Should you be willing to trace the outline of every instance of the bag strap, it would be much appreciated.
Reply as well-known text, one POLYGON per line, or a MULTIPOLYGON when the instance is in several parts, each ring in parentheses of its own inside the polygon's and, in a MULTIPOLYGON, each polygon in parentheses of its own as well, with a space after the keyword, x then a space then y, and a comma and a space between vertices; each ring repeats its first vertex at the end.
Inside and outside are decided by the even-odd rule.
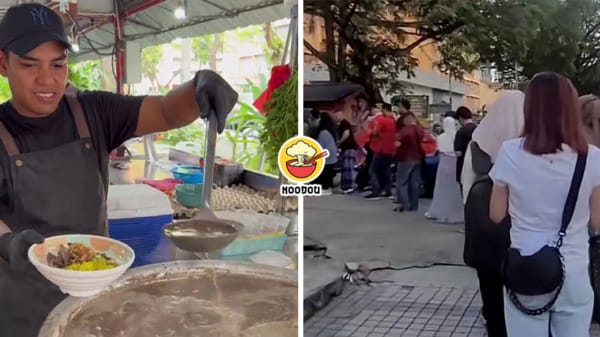
POLYGON ((587 160, 587 153, 585 154, 578 154, 576 165, 571 184, 565 205, 563 210, 561 227, 558 234, 559 238, 557 244, 557 248, 560 248, 562 245, 564 236, 566 235, 566 230, 572 219, 577 201, 584 173, 587 160))

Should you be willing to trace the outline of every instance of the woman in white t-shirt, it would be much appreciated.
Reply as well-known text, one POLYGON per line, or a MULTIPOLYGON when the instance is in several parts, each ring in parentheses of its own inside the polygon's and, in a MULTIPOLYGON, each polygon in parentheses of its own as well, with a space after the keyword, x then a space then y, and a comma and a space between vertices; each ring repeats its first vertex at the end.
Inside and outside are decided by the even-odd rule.
MULTIPOLYGON (((573 175, 578 154, 587 154, 587 162, 573 217, 568 227, 561 252, 564 257, 565 273, 564 285, 556 301, 550 310, 538 316, 528 315, 518 310, 505 292, 505 312, 508 337, 548 336, 550 327, 552 337, 588 337, 593 307, 593 293, 589 278, 588 225, 590 221, 596 228, 600 226, 600 150, 586 141, 581 121, 577 93, 569 80, 555 73, 546 72, 534 76, 526 90, 524 112, 524 134, 522 138, 507 141, 503 143, 490 174, 494 183, 490 206, 490 216, 492 221, 499 223, 509 214, 512 224, 510 231, 511 247, 519 250, 521 255, 532 255, 545 245, 555 245, 564 206, 573 175)), ((549 295, 518 297, 527 308, 547 304, 549 295)))

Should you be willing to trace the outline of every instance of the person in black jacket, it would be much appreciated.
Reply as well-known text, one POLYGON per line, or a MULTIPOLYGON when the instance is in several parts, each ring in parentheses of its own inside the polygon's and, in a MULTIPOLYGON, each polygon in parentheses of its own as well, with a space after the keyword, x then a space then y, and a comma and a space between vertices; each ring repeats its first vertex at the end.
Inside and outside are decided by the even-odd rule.
POLYGON ((479 282, 480 292, 483 304, 483 312, 489 337, 507 337, 504 313, 504 300, 501 267, 505 252, 509 245, 510 217, 506 218, 502 224, 495 224, 491 222, 489 214, 490 199, 493 183, 488 174, 492 167, 501 144, 506 140, 517 138, 522 132, 524 121, 523 112, 524 94, 519 91, 506 91, 494 103, 478 128, 474 131, 472 140, 465 154, 464 163, 461 179, 464 189, 463 194, 465 205, 465 234, 464 259, 466 264, 476 269, 479 282))
POLYGON ((460 180, 464 159, 465 154, 468 146, 472 138, 472 135, 477 126, 473 120, 472 112, 467 108, 462 106, 457 109, 456 113, 458 118, 458 120, 462 127, 458 131, 455 137, 454 144, 454 150, 456 154, 457 158, 456 179, 460 185, 462 191, 462 185, 460 180))

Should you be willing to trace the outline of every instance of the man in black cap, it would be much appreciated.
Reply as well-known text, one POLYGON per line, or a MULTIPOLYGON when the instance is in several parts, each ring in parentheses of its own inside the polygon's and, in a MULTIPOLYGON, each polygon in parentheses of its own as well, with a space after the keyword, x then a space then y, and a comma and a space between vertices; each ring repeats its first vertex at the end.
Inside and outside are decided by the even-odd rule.
POLYGON ((218 74, 208 71, 198 71, 193 81, 186 82, 165 96, 149 97, 125 96, 107 92, 78 92, 67 84, 67 60, 70 47, 59 15, 43 5, 29 3, 9 8, 0 23, 0 74, 7 77, 12 94, 11 100, 0 105, 0 306, 0 337, 36 337, 47 315, 65 296, 59 289, 41 276, 27 260, 27 250, 32 244, 41 242, 48 236, 72 233, 107 235, 106 193, 108 188, 108 158, 111 151, 130 138, 181 127, 190 123, 200 117, 218 121, 218 131, 222 132, 226 117, 236 103, 238 95, 218 74))

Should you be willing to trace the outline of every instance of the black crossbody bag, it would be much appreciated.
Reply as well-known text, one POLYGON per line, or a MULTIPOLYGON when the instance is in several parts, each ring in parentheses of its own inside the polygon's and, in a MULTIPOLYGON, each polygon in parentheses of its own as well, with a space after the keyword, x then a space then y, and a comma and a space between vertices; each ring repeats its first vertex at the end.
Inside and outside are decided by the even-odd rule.
POLYGON ((509 296, 514 305, 521 311, 528 315, 540 315, 549 310, 554 304, 563 286, 565 273, 564 266, 564 259, 560 251, 567 228, 573 216, 587 160, 587 154, 579 154, 566 202, 563 210, 561 227, 558 233, 558 239, 555 247, 546 245, 534 254, 529 256, 521 256, 520 251, 514 248, 509 248, 503 264, 503 280, 509 296), (527 308, 519 301, 517 294, 530 296, 547 294, 555 291, 551 300, 544 306, 540 308, 527 308))

